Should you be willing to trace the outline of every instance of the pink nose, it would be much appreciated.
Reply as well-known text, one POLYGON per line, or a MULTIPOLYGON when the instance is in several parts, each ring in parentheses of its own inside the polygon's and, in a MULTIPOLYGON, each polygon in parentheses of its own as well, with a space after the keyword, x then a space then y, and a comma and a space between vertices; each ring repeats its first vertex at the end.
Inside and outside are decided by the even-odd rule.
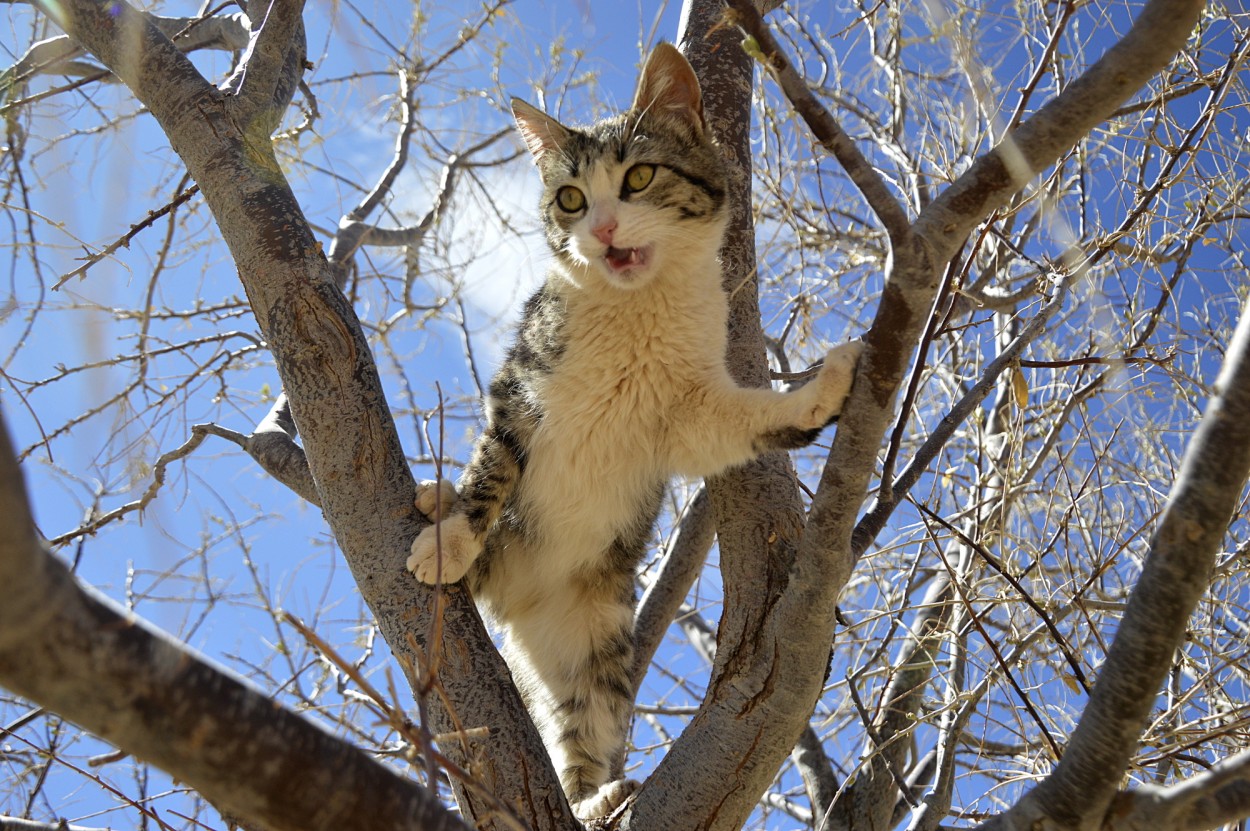
POLYGON ((592 227, 592 234, 602 243, 606 245, 612 245, 613 233, 617 226, 617 222, 613 219, 601 222, 592 227))

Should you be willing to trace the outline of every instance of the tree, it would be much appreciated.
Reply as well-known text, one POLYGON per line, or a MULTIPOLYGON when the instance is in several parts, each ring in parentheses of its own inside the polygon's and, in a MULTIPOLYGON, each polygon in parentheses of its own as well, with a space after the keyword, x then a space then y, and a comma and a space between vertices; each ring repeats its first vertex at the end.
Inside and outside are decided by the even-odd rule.
MULTIPOLYGON (((605 825, 623 828, 934 828, 949 820, 1008 828, 1209 828, 1250 814, 1245 746, 1244 523, 1239 519, 1250 452, 1246 318, 1236 273, 1245 176, 1238 126, 1246 45, 1245 16, 1187 0, 1153 0, 1127 21, 1123 7, 1020 5, 1018 23, 966 7, 939 12, 883 6, 839 13, 840 38, 793 10, 768 28, 750 3, 687 3, 677 38, 703 79, 710 120, 734 165, 739 209, 724 258, 734 305, 729 363, 744 382, 759 383, 843 330, 837 315, 871 321, 859 377, 831 447, 800 458, 806 497, 789 459, 775 455, 711 481, 696 495, 677 487, 663 555, 646 572, 637 634, 649 657, 672 622, 712 663, 706 680, 685 678, 688 658, 666 647, 659 662, 689 708, 641 705, 633 758, 652 774, 634 802, 605 825), (756 159, 760 197, 748 212, 751 162, 756 159), (812 137, 837 163, 810 165, 812 137), (998 45, 1003 64, 976 58, 984 43, 998 45), (755 65, 771 76, 750 99, 755 65)), ((475 382, 477 334, 464 293, 433 281, 463 265, 446 214, 497 191, 477 178, 515 156, 499 117, 443 146, 427 101, 459 59, 484 60, 502 77, 503 4, 485 6, 466 28, 442 39, 421 8, 401 42, 362 13, 370 43, 394 50, 398 138, 393 159, 332 231, 316 232, 283 170, 316 171, 311 146, 322 98, 307 86, 303 7, 287 0, 231 16, 167 20, 120 3, 37 4, 67 35, 32 45, 8 73, 8 181, 16 258, 45 281, 37 155, 80 138, 50 140, 38 112, 108 75, 129 92, 85 99, 97 112, 151 115, 172 147, 174 198, 119 240, 122 247, 166 223, 134 321, 135 347, 120 359, 60 367, 38 382, 8 376, 5 415, 25 410, 44 437, 3 460, 0 564, 12 599, 0 613, 0 682, 38 706, 23 717, 47 731, 15 787, 32 815, 52 761, 69 758, 58 714, 164 770, 248 828, 576 828, 531 724, 466 594, 455 586, 436 594, 413 583, 401 564, 420 523, 393 409, 417 442, 420 464, 443 466, 448 424, 473 423, 463 400, 394 409, 375 362, 405 363, 397 321, 456 327, 475 382), (231 440, 274 478, 320 509, 367 609, 338 619, 318 601, 312 627, 284 615, 229 502, 220 529, 237 543, 277 646, 244 685, 89 589, 73 575, 117 529, 171 497, 166 479, 211 437, 231 440), (82 526, 45 542, 35 531, 21 477, 90 418, 120 414, 108 457, 148 458, 127 443, 170 448, 120 483, 105 479, 82 526), (220 233, 247 294, 246 303, 223 292, 164 311, 160 275, 205 233, 220 233), (217 415, 260 406, 237 390, 269 354, 284 389, 250 435, 188 423, 211 383, 217 415), (123 389, 68 416, 35 399, 41 389, 120 364, 123 389), (422 216, 379 226, 415 145, 430 176, 422 216), (396 660, 383 662, 370 639, 329 645, 318 633, 346 622, 379 634, 396 660), (232 50, 216 87, 185 53, 206 48, 232 50), (371 246, 404 246, 401 258, 361 268, 371 246), (464 822, 434 796, 446 776, 464 822), (408 683, 417 718, 407 716, 391 668, 408 683), (422 785, 369 756, 413 764, 422 785), (333 736, 273 697, 337 725, 333 736), (48 72, 82 79, 32 92, 48 72), (146 483, 139 499, 116 506, 132 478, 146 483), (71 569, 46 549, 72 545, 71 569), (197 333, 177 342, 168 320, 197 333), (304 114, 287 114, 298 90, 304 114)), ((213 578, 213 533, 186 560, 121 596, 148 606, 187 571, 206 575, 183 596, 188 642, 229 595, 213 578)), ((25 288, 10 308, 21 337, 36 337, 59 310, 25 288)), ((540 88, 578 89, 581 56, 556 44, 540 88)), ((166 826, 142 785, 132 816, 166 826)), ((119 247, 90 253, 83 272, 119 247)), ((411 375, 396 393, 416 402, 411 375)))

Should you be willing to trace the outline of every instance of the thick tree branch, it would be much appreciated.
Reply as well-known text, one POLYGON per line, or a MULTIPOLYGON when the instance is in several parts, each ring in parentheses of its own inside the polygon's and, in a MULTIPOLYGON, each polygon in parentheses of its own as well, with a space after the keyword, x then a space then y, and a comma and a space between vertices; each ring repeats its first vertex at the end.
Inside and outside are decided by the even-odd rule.
POLYGON ((1151 831, 1155 829, 1174 829, 1178 831, 1207 831, 1250 816, 1250 751, 1245 751, 1220 762, 1200 774, 1170 786, 1141 785, 1118 794, 1102 827, 1108 831, 1151 831))
POLYGON ((222 84, 222 88, 235 94, 230 103, 234 116, 247 132, 255 131, 267 139, 276 131, 303 74, 305 58, 304 28, 302 18, 304 0, 268 0, 264 16, 256 14, 258 7, 264 8, 267 0, 253 0, 249 7, 253 10, 253 25, 249 45, 233 75, 222 84))
POLYGON ((12 597, 0 606, 0 683, 81 725, 115 745, 158 766, 199 791, 214 804, 273 830, 390 829, 469 831, 467 827, 427 791, 368 757, 365 753, 284 708, 103 597, 81 586, 61 562, 41 547, 35 533, 22 477, 0 412, 0 510, 7 520, 0 524, 0 575, 12 597))
POLYGON ((635 662, 633 672, 633 686, 636 693, 646 674, 652 658, 694 581, 700 572, 715 538, 715 520, 706 488, 701 487, 676 524, 676 532, 655 576, 641 598, 635 618, 635 662))
MULTIPOLYGON (((970 231, 1070 148, 1164 66, 1184 43, 1202 5, 1195 0, 1157 0, 1147 5, 1127 35, 1067 89, 1026 122, 924 209, 909 232, 891 228, 892 261, 877 316, 865 340, 867 348, 836 436, 786 588, 771 613, 777 629, 767 628, 765 637, 801 639, 820 626, 831 633, 833 607, 858 557, 851 538, 858 511, 868 490, 878 447, 893 417, 894 401, 935 296, 941 272, 970 231)), ((786 678, 799 683, 770 686, 768 704, 784 701, 802 685, 797 676, 786 678)), ((795 642, 796 653, 784 662, 788 674, 809 663, 811 657, 799 658, 803 646, 795 642)), ((792 699, 789 706, 805 712, 804 706, 792 699)), ((767 706, 752 700, 753 713, 767 706)), ((686 733, 701 724, 698 717, 686 733)), ((1119 776, 1123 766, 1108 774, 1119 776)))
POLYGON ((1250 471, 1250 308, 1245 308, 1203 418, 1188 447, 1164 513, 1155 532, 1141 577, 1134 589, 1087 706, 1054 772, 1007 814, 983 828, 1023 828, 1043 817, 1078 828, 1102 819, 1114 797, 1122 775, 1135 751, 1175 652, 1184 642, 1186 624, 1195 605, 1208 586, 1210 573, 1250 471))

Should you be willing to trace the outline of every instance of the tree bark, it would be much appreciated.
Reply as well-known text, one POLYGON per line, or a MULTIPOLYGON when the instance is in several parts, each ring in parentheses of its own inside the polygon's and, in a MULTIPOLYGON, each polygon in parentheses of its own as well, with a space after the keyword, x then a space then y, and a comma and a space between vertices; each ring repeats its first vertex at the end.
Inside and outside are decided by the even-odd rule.
POLYGON ((359 749, 284 708, 100 595, 80 585, 61 561, 43 548, 36 535, 21 472, 0 412, 0 510, 7 520, 0 524, 0 576, 8 595, 0 610, 0 684, 89 729, 98 736, 159 767, 203 794, 213 804, 274 831, 409 829, 413 831, 468 831, 468 827, 426 790, 375 761, 359 749))

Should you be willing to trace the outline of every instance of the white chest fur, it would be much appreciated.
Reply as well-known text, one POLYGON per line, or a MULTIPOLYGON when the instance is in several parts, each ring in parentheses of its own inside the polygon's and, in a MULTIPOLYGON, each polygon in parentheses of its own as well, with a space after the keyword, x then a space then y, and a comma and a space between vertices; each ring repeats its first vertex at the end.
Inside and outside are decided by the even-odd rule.
POLYGON ((519 504, 530 530, 544 543, 544 566, 568 572, 601 553, 617 535, 634 523, 659 483, 675 473, 670 448, 681 404, 723 371, 725 300, 717 282, 720 273, 713 260, 711 267, 682 275, 679 283, 667 278, 633 291, 590 292, 579 288, 570 290, 565 351, 555 372, 541 381, 536 391, 542 403, 543 421, 532 441, 519 504))

